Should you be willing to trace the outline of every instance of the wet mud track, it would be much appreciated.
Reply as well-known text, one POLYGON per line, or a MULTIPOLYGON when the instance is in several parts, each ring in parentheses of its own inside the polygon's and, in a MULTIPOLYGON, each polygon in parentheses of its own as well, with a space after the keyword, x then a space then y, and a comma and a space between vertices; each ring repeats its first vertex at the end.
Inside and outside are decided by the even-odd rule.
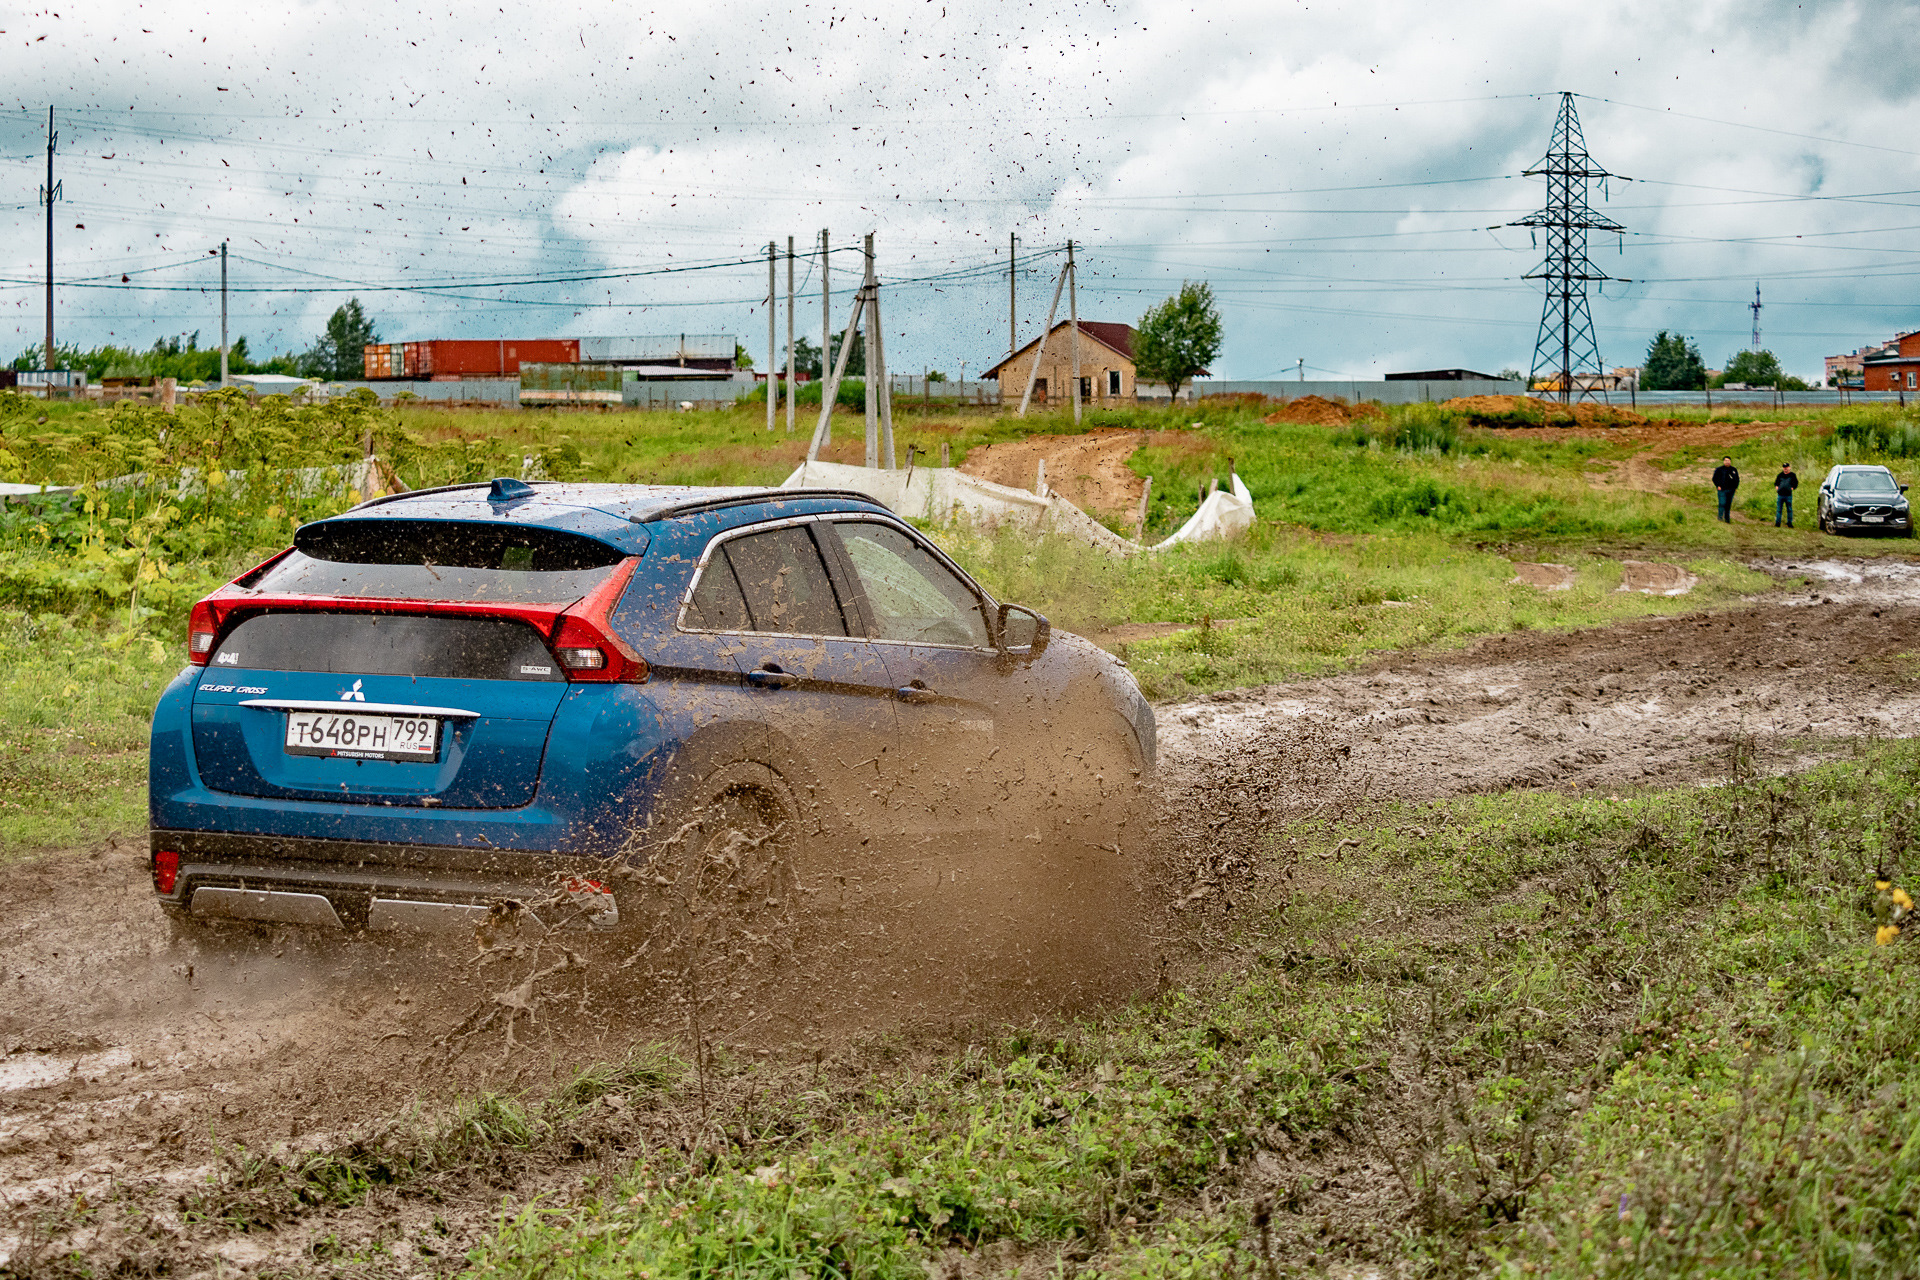
MULTIPOLYGON (((487 1091, 539 1095, 589 1062, 617 1059, 646 1042, 711 1036, 740 1054, 832 1053, 832 1001, 773 982, 702 995, 662 975, 609 985, 610 957, 581 945, 582 968, 563 967, 534 987, 509 1044, 501 1017, 467 1036, 523 978, 562 959, 554 945, 477 964, 473 939, 387 944, 279 929, 216 948, 176 942, 149 898, 143 841, 122 841, 10 867, 0 887, 0 1253, 22 1255, 47 1214, 130 1196, 146 1238, 98 1246, 126 1259, 149 1247, 186 1272, 285 1263, 291 1237, 267 1252, 228 1231, 190 1221, 181 1208, 238 1147, 319 1149, 418 1108, 487 1091)), ((1328 794, 1418 801, 1515 788, 1626 788, 1725 778, 1739 746, 1762 768, 1792 769, 1861 737, 1910 735, 1920 703, 1920 572, 1794 565, 1788 591, 1750 607, 1563 634, 1510 633, 1455 651, 1388 657, 1354 673, 1224 694, 1160 708, 1165 830, 1219 831, 1218 812, 1246 831, 1309 811, 1328 794)), ((857 904, 836 953, 811 956, 853 974, 851 1008, 933 1034, 1109 997, 1143 980, 1139 953, 1049 954, 1046 912, 991 940, 983 973, 960 982, 913 931, 940 912, 940 878, 928 873, 917 909, 857 904), (1049 991, 1050 974, 1072 970, 1075 979, 1049 991)), ((1172 907, 1229 880, 1212 864, 1174 867, 1137 906, 1150 936, 1172 907)), ((464 1208, 477 1232, 512 1186, 490 1187, 464 1208)), ((1227 840, 1181 840, 1187 855, 1218 861, 1227 840)))
POLYGON ((1386 659, 1352 674, 1227 693, 1159 709, 1161 746, 1170 761, 1206 761, 1225 747, 1296 724, 1336 733, 1350 754, 1350 777, 1372 797, 1421 801, 1459 795, 1541 787, 1615 788, 1668 785, 1727 777, 1735 747, 1754 751, 1757 768, 1780 770, 1798 766, 1853 738, 1911 736, 1920 726, 1920 605, 1886 603, 1820 580, 1795 596, 1742 610, 1641 621, 1568 634, 1510 633, 1457 651, 1386 659))

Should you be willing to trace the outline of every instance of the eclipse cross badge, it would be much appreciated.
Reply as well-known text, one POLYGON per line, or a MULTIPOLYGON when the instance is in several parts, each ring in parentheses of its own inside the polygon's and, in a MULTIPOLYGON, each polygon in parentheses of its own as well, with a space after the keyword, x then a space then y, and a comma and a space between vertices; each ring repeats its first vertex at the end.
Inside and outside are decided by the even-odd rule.
POLYGON ((366 700, 362 688, 362 680, 356 679, 351 688, 341 694, 340 701, 357 701, 362 702, 366 700))

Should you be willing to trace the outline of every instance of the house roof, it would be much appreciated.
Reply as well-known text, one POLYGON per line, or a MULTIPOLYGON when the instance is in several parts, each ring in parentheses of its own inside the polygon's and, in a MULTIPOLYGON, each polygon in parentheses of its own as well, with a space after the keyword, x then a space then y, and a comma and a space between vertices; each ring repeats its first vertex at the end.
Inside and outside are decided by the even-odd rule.
MULTIPOLYGON (((1107 347, 1129 362, 1133 360, 1132 348, 1133 330, 1131 326, 1123 323, 1080 320, 1078 326, 1082 333, 1107 347)), ((1002 367, 1018 359, 1036 346, 1039 341, 1037 337, 980 374, 982 379, 994 377, 1002 367)), ((1059 321, 1049 333, 1049 337, 1071 327, 1073 321, 1059 321)))

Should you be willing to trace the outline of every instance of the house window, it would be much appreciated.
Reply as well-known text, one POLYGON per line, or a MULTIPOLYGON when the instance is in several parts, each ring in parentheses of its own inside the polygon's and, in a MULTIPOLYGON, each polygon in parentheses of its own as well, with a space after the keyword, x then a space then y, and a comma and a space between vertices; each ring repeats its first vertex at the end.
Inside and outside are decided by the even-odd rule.
POLYGON ((1906 384, 1907 388, 1912 389, 1916 387, 1916 375, 1914 371, 1908 371, 1906 375, 1906 384))
POLYGON ((1117 397, 1121 395, 1121 372, 1117 370, 1107 371, 1107 394, 1111 397, 1117 397))
POLYGON ((1082 403, 1089 401, 1092 396, 1092 378, 1083 376, 1079 381, 1079 397, 1082 403))

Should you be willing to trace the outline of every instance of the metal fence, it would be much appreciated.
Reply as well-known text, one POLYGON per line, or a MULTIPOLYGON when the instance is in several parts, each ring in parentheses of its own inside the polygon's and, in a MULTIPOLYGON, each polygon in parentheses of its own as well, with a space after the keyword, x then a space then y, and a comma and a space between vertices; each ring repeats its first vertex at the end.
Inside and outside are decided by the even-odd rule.
MULTIPOLYGON (((1417 403, 1469 396, 1525 394, 1525 384, 1518 381, 1492 380, 1452 381, 1321 380, 1305 381, 1242 381, 1199 379, 1192 384, 1192 395, 1196 398, 1212 395, 1257 394, 1284 401, 1312 395, 1328 399, 1342 399, 1350 403, 1369 401, 1387 404, 1417 403)), ((1150 402, 1145 393, 1141 401, 1150 402)))
POLYGON ((369 388, 384 401, 392 401, 403 393, 409 393, 421 401, 479 403, 514 409, 520 404, 520 386, 518 378, 489 378, 442 381, 410 380, 347 381, 327 383, 317 390, 319 395, 343 395, 360 388, 369 388))

